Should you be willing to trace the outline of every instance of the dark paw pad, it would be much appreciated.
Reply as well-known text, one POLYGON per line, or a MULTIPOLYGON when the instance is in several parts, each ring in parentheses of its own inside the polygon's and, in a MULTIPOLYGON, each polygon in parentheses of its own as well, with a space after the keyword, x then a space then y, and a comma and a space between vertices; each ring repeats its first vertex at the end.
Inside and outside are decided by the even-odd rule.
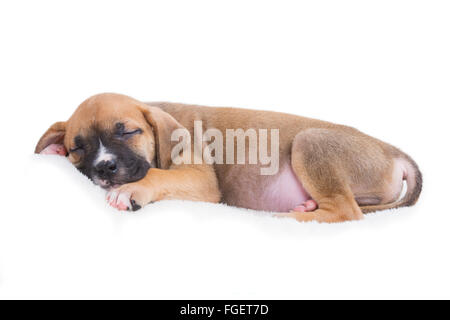
POLYGON ((142 208, 141 207, 141 206, 134 201, 136 200, 131 200, 132 211, 136 211, 142 208))

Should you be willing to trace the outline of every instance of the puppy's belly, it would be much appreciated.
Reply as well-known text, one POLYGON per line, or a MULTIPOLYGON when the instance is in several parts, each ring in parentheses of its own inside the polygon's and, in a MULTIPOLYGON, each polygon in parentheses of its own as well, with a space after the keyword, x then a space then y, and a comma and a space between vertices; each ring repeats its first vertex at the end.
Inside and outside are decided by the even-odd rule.
POLYGON ((262 198, 260 200, 261 209, 263 210, 279 212, 286 212, 290 211, 307 200, 312 198, 310 196, 303 187, 290 165, 286 165, 280 172, 265 188, 262 198))

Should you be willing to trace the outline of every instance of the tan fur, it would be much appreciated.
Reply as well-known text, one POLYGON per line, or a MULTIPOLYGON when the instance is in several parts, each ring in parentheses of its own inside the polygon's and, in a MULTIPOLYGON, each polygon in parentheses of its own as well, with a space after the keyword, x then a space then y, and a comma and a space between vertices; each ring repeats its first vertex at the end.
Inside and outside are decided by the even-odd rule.
MULTIPOLYGON (((259 165, 231 165, 225 164, 205 165, 174 165, 169 158, 173 143, 169 140, 173 129, 185 127, 194 136, 194 120, 202 120, 204 129, 216 128, 225 134, 225 129, 280 129, 280 155, 279 166, 291 165, 302 184, 319 206, 317 210, 307 213, 293 212, 279 215, 293 217, 300 221, 336 222, 361 219, 365 212, 405 205, 411 205, 417 201, 421 187, 421 176, 417 166, 411 158, 394 147, 364 134, 353 128, 288 114, 232 108, 217 108, 169 103, 143 103, 123 95, 111 94, 101 94, 86 100, 68 121, 55 124, 42 137, 36 148, 37 153, 50 144, 61 140, 65 129, 64 144, 67 149, 71 148, 75 135, 86 134, 94 122, 106 130, 119 119, 128 121, 143 129, 143 134, 129 142, 131 147, 151 161, 157 160, 159 169, 150 169, 145 178, 136 182, 123 185, 118 190, 132 195, 132 199, 141 205, 164 199, 182 199, 215 202, 222 201, 231 205, 259 209, 255 200, 263 196, 264 189, 273 181, 273 177, 258 175, 259 165), (400 169, 407 170, 408 193, 403 200, 397 202, 400 169), (402 159, 404 168, 399 166, 395 159, 402 159), (369 205, 363 206, 356 201, 369 205)), ((76 165, 77 159, 68 157, 76 165)))

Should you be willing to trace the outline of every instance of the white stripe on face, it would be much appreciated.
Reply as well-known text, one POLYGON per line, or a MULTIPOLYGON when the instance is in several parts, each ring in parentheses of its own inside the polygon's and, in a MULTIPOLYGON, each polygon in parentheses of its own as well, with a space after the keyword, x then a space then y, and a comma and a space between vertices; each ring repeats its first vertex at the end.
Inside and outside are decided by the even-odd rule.
POLYGON ((109 152, 109 150, 103 145, 101 140, 99 140, 100 145, 98 150, 97 155, 94 161, 94 166, 95 166, 102 161, 110 161, 114 159, 115 157, 115 155, 109 152))

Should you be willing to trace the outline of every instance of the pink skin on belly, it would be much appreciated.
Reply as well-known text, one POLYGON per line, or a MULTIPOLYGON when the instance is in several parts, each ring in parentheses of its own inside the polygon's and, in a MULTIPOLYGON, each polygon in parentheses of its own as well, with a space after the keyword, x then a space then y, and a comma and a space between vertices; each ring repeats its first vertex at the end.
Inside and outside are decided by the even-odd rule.
POLYGON ((277 212, 288 212, 292 210, 303 212, 312 211, 317 208, 317 204, 310 196, 303 187, 301 183, 293 171, 290 165, 288 165, 281 170, 281 171, 268 186, 264 194, 262 205, 264 209, 277 212))

